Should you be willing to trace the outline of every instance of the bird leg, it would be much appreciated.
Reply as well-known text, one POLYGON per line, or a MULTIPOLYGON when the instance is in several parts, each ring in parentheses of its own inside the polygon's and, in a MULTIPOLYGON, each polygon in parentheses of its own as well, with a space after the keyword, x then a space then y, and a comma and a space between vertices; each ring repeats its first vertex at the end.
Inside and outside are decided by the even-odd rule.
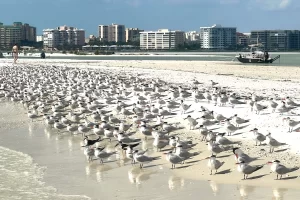
POLYGON ((210 174, 211 176, 212 174, 212 169, 210 174))

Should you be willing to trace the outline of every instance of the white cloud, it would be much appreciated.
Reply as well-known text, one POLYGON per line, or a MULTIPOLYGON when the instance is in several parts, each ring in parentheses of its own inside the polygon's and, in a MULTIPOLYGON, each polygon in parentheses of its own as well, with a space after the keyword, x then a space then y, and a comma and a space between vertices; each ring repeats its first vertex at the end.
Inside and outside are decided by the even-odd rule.
POLYGON ((292 0, 250 0, 250 3, 253 3, 262 8, 268 10, 279 10, 286 9, 292 2, 292 0))

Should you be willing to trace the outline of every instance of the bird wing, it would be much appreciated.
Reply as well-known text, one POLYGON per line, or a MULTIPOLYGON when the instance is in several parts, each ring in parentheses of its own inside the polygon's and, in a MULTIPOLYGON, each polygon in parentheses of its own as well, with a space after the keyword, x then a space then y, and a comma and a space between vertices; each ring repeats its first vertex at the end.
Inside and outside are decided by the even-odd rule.
POLYGON ((282 165, 278 165, 276 169, 276 173, 281 175, 284 174, 288 173, 290 170, 284 166, 282 165))
POLYGON ((263 166, 262 165, 258 166, 252 166, 248 165, 244 168, 243 173, 246 174, 251 174, 256 171, 262 168, 263 166))
POLYGON ((176 164, 184 161, 184 159, 178 156, 174 155, 173 154, 170 158, 170 162, 174 164, 176 164))
POLYGON ((137 144, 133 144, 129 145, 130 149, 134 149, 133 148, 138 146, 140 143, 135 143, 137 144))

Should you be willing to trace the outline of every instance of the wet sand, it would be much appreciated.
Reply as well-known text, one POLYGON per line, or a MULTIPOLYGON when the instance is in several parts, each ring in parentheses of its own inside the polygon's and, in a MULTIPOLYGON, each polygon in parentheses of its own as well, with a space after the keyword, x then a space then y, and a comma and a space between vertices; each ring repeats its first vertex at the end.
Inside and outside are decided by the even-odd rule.
MULTIPOLYGON (((201 196, 207 199, 216 200, 221 198, 226 200, 246 198, 250 200, 265 199, 283 199, 296 200, 300 194, 299 188, 299 179, 295 179, 291 176, 292 180, 273 181, 275 175, 269 173, 269 168, 250 176, 250 180, 241 180, 242 175, 235 171, 232 154, 229 152, 220 155, 224 161, 229 163, 220 170, 219 174, 210 176, 206 165, 206 161, 198 161, 207 156, 205 143, 199 145, 194 149, 197 151, 205 151, 198 157, 189 161, 184 165, 178 165, 177 169, 171 171, 170 166, 164 159, 145 165, 145 169, 139 169, 138 165, 133 167, 127 159, 125 163, 114 156, 102 165, 97 161, 88 163, 83 153, 81 135, 72 135, 65 133, 58 135, 56 131, 45 127, 42 122, 33 122, 26 120, 27 116, 24 114, 22 125, 14 128, 11 125, 9 129, 2 129, 0 145, 14 150, 23 152, 33 157, 35 163, 46 167, 44 179, 46 185, 50 185, 57 188, 57 192, 67 195, 86 195, 94 199, 163 199, 180 199, 184 198, 193 199, 197 199, 201 196)), ((5 105, 5 109, 16 114, 21 106, 10 103, 5 105)), ((143 147, 147 147, 151 148, 153 140, 144 142, 143 147)), ((150 148, 149 155, 162 155, 150 148)), ((115 143, 107 145, 113 149, 115 143)), ((0 107, 3 111, 3 102, 0 107)))

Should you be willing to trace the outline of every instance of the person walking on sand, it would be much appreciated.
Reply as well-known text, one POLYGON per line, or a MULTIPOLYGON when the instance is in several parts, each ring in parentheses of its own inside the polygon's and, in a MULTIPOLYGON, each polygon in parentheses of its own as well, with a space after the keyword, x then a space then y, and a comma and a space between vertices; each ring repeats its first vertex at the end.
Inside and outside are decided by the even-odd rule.
POLYGON ((18 59, 18 48, 17 44, 14 44, 13 48, 12 46, 12 53, 14 60, 14 64, 16 64, 16 62, 18 59))

